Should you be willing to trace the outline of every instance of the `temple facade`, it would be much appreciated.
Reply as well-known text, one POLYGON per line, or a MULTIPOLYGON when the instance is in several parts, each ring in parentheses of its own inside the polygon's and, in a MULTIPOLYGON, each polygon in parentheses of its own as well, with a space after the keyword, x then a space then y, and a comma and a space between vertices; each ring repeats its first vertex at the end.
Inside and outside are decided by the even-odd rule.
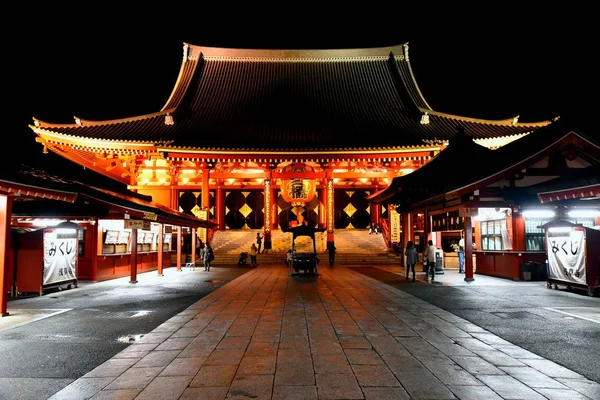
POLYGON ((334 242, 334 230, 367 228, 371 222, 387 220, 391 205, 371 202, 367 198, 386 188, 394 179, 417 170, 444 149, 457 134, 457 126, 476 143, 490 149, 498 148, 548 125, 552 121, 520 122, 517 116, 502 120, 486 120, 449 114, 435 110, 429 105, 418 86, 410 64, 408 44, 378 48, 321 50, 261 50, 205 47, 184 43, 180 72, 171 94, 162 108, 153 113, 121 119, 97 121, 76 117, 72 124, 54 123, 35 119, 31 127, 44 151, 52 151, 78 164, 126 184, 131 189, 175 210, 214 221, 217 229, 260 229, 265 233, 265 250, 271 247, 271 231, 301 224, 327 229, 328 242, 334 242))

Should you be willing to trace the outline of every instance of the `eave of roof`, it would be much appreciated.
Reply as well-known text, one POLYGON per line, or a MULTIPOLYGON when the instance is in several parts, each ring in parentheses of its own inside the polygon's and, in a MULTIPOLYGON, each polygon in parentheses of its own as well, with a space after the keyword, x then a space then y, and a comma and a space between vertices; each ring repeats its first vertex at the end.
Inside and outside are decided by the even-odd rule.
POLYGON ((75 117, 75 124, 53 124, 36 119, 31 127, 37 134, 56 141, 64 141, 73 146, 82 145, 100 149, 124 146, 133 151, 148 151, 154 143, 166 144, 175 149, 201 150, 206 149, 225 150, 235 142, 238 150, 250 148, 258 151, 333 149, 344 151, 340 143, 348 143, 348 137, 354 137, 352 148, 407 146, 420 144, 422 140, 447 140, 453 138, 456 122, 462 123, 473 137, 483 139, 526 134, 550 122, 519 123, 512 119, 493 121, 456 116, 432 110, 419 89, 408 58, 408 43, 385 47, 353 49, 297 50, 230 49, 198 46, 184 42, 184 55, 178 79, 162 111, 140 116, 106 121, 93 121, 75 117), (430 124, 422 125, 418 119, 425 112, 431 116, 430 124))
POLYGON ((83 184, 79 182, 55 177, 44 171, 37 172, 33 169, 26 169, 26 166, 22 166, 20 171, 4 170, 0 171, 0 191, 12 195, 17 195, 37 199, 58 201, 71 203, 87 200, 108 209, 118 208, 139 213, 153 213, 159 216, 159 222, 178 224, 195 227, 204 227, 209 228, 214 226, 213 222, 201 220, 194 216, 182 213, 151 201, 151 197, 132 192, 127 194, 83 184))
MULTIPOLYGON (((473 163, 482 167, 476 169, 478 175, 464 175, 466 180, 456 179, 446 186, 440 185, 437 189, 422 193, 414 199, 409 197, 404 191, 414 190, 415 187, 420 188, 419 181, 426 181, 425 177, 417 173, 425 166, 409 175, 415 174, 420 177, 416 182, 400 179, 405 177, 395 178, 391 185, 382 192, 377 193, 367 198, 371 201, 379 204, 384 197, 387 202, 401 203, 408 198, 410 202, 409 207, 419 207, 456 198, 492 183, 505 178, 545 157, 565 143, 574 141, 580 146, 581 150, 597 156, 600 155, 600 144, 576 129, 572 129, 566 125, 556 122, 497 150, 491 151, 489 158, 482 163, 473 163)), ((431 165, 434 173, 444 174, 444 169, 434 163, 435 158, 425 165, 431 165)), ((592 177, 600 164, 600 158, 596 158, 596 164, 588 171, 592 177)), ((440 153, 440 155, 449 150, 450 146, 440 153)), ((468 171, 467 168, 456 168, 462 171, 468 171)), ((459 155, 463 150, 456 149, 459 155)), ((463 154, 471 154, 468 150, 463 154)), ((527 192, 527 187, 521 190, 527 192)), ((445 181, 441 177, 439 181, 445 181)))
POLYGON ((446 182, 459 183, 463 184, 469 181, 470 177, 467 171, 480 176, 490 169, 489 165, 494 163, 495 155, 494 151, 477 144, 469 137, 462 133, 443 150, 439 153, 426 164, 409 174, 394 178, 389 186, 382 191, 367 196, 367 200, 374 203, 392 202, 399 203, 411 197, 413 201, 429 196, 442 194, 447 186, 446 182), (478 165, 477 169, 473 170, 472 165, 478 165))

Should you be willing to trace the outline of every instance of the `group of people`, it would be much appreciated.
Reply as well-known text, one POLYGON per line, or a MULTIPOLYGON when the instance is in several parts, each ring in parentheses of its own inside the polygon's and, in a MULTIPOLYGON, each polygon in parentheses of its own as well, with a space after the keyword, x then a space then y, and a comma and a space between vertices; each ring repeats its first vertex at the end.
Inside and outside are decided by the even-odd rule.
MULTIPOLYGON (((423 252, 423 261, 427 268, 427 278, 431 277, 431 281, 435 280, 436 251, 436 248, 431 240, 429 240, 423 252)), ((418 255, 416 246, 412 241, 408 241, 405 251, 406 261, 406 279, 409 280, 409 272, 412 271, 412 281, 415 281, 415 267, 418 260, 418 255)))
POLYGON ((369 234, 377 234, 381 233, 381 229, 380 229, 379 225, 373 222, 371 222, 369 228, 369 234))
MULTIPOLYGON (((427 276, 432 282, 435 281, 436 259, 436 248, 432 240, 429 240, 423 251, 423 261, 427 268, 427 276)), ((406 279, 409 280, 409 275, 412 270, 412 281, 415 281, 415 267, 418 260, 418 255, 416 246, 412 241, 408 241, 405 251, 406 261, 406 279)), ((459 261, 459 273, 464 274, 465 253, 464 255, 465 245, 464 238, 462 234, 457 246, 457 253, 459 261)))

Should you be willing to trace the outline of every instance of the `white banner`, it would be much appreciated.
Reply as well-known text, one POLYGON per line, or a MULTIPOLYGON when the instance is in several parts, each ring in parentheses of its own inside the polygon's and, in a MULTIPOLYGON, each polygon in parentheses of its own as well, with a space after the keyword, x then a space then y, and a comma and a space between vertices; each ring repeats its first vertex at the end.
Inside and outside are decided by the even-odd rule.
POLYGON ((561 231, 553 231, 549 230, 547 233, 547 248, 549 268, 549 278, 552 279, 586 285, 585 246, 585 237, 584 230, 579 230, 561 231))
POLYGON ((390 226, 390 241, 393 243, 400 243, 400 214, 394 209, 390 208, 388 212, 389 216, 390 226))
POLYGON ((76 232, 67 234, 57 233, 58 229, 45 229, 43 238, 44 246, 44 258, 43 285, 51 284, 76 279, 77 241, 76 232))

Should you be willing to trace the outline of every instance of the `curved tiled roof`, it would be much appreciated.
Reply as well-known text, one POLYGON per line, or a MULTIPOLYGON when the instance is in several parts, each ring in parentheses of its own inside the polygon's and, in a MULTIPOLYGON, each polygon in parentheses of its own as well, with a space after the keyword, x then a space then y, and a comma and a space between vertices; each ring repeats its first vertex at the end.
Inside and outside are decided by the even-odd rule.
POLYGON ((180 73, 171 95, 162 110, 152 114, 111 121, 92 121, 79 119, 73 124, 54 124, 35 120, 34 130, 90 139, 138 143, 159 142, 173 149, 201 150, 208 149, 231 149, 276 150, 300 150, 397 148, 422 144, 423 140, 447 140, 454 137, 457 125, 462 125, 471 137, 481 139, 523 135, 549 123, 519 123, 513 120, 490 121, 449 115, 432 110, 424 98, 415 80, 408 57, 408 44, 378 48, 322 50, 261 50, 200 47, 185 43, 180 73), (429 114, 429 124, 421 124, 422 114, 429 114))
MULTIPOLYGON (((463 133, 457 136, 449 145, 426 164, 410 174, 394 178, 388 187, 367 197, 370 202, 377 203, 387 202, 400 204, 404 207, 417 206, 425 202, 437 202, 464 194, 510 176, 545 157, 552 152, 570 146, 577 147, 579 156, 587 160, 592 166, 577 172, 581 176, 587 174, 587 184, 594 184, 593 173, 598 171, 600 156, 600 143, 567 124, 557 121, 496 150, 491 150, 478 145, 463 133), (435 181, 435 185, 430 184, 435 181)), ((575 176, 571 176, 569 182, 573 184, 575 176)), ((519 188, 520 193, 528 189, 519 188)))

